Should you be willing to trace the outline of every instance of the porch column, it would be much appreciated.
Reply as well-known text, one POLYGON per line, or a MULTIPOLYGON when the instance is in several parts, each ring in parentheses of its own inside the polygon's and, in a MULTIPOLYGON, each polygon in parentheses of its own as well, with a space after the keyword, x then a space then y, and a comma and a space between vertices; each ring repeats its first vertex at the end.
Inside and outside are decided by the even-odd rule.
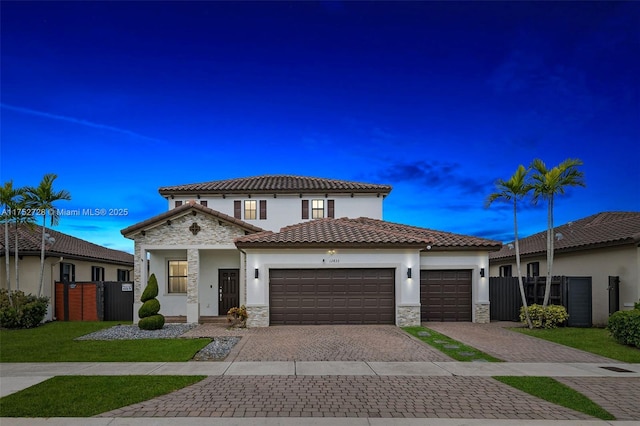
POLYGON ((187 323, 199 323, 199 296, 198 292, 199 280, 199 249, 187 249, 187 297, 187 323))
POLYGON ((134 292, 133 315, 133 323, 137 324, 139 320, 138 311, 142 304, 140 300, 143 291, 147 284, 147 256, 147 252, 140 244, 136 242, 135 245, 134 268, 134 292))

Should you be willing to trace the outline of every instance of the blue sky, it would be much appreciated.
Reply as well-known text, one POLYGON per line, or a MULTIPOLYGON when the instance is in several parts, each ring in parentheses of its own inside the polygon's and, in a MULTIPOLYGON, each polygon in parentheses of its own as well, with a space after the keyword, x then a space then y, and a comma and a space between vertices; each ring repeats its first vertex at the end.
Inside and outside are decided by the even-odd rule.
MULTIPOLYGON (((1 2, 0 182, 13 179, 16 186, 36 185, 45 173, 58 173, 57 188, 70 190, 73 200, 57 207, 128 209, 126 217, 62 217, 58 230, 105 246, 132 251, 132 242, 120 236, 120 229, 165 211, 167 205, 156 189, 163 186, 265 174, 294 174, 389 184, 395 188, 385 202, 385 220, 507 241, 512 239, 512 210, 504 204, 485 209, 483 203, 497 178, 508 178, 519 164, 527 165, 537 156, 552 166, 569 157, 583 159, 587 187, 571 190, 556 202, 555 217, 558 224, 603 211, 639 211, 640 203, 640 2, 293 2, 1 2)), ((525 236, 546 229, 546 208, 526 205, 520 213, 520 232, 525 236)))

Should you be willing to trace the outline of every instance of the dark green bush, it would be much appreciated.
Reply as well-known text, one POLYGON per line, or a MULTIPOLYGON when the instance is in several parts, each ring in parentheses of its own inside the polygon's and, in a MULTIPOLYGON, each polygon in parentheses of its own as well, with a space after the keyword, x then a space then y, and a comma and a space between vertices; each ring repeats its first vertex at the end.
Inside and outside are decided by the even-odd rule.
POLYGON ((152 316, 158 314, 160 310, 160 304, 158 300, 154 298, 143 303, 138 312, 139 318, 144 318, 152 316))
POLYGON ((154 273, 150 275, 147 286, 143 292, 141 296, 141 302, 145 302, 152 299, 157 298, 159 291, 157 280, 154 273))
POLYGON ((139 309, 138 314, 140 320, 138 323, 138 328, 146 330, 153 330, 162 329, 165 321, 164 316, 159 314, 160 308, 160 303, 156 298, 158 294, 158 286, 155 274, 153 274, 148 278, 148 283, 141 297, 142 305, 139 309))
POLYGON ((607 328, 612 336, 620 343, 633 346, 640 348, 640 308, 627 311, 617 311, 609 317, 607 328))
POLYGON ((46 314, 49 301, 48 297, 38 297, 31 294, 26 295, 21 290, 11 291, 11 297, 12 303, 9 299, 9 293, 7 289, 0 289, 0 327, 7 328, 32 328, 38 326, 42 321, 46 314))
POLYGON ((140 319, 138 326, 140 329, 147 330, 155 330, 162 329, 164 325, 165 319, 163 315, 158 314, 140 319))

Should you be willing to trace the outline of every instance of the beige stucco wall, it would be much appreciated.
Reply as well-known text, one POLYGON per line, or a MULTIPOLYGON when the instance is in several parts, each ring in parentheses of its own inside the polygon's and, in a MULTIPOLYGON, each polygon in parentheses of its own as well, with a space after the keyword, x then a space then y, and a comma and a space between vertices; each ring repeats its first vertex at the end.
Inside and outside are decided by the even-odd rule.
MULTIPOLYGON (((40 265, 40 256, 26 256, 19 260, 19 289, 26 293, 37 294, 39 289, 40 265)), ((133 266, 118 265, 95 261, 88 261, 62 258, 62 262, 75 264, 75 277, 77 282, 87 281, 91 281, 91 276, 92 266, 96 266, 103 267, 105 271, 105 281, 117 281, 117 269, 133 270, 133 266)), ((45 260, 44 277, 43 296, 49 297, 51 302, 54 302, 54 283, 60 280, 60 257, 47 257, 45 260)), ((0 268, 0 288, 7 288, 5 258, 2 256, 0 268)), ((10 256, 11 289, 16 290, 15 276, 14 257, 10 256)), ((46 318, 48 320, 54 319, 52 309, 50 308, 46 318)), ((129 277, 133 278, 132 272, 129 277)))
MULTIPOLYGON (((607 289, 609 276, 618 276, 620 280, 620 309, 624 310, 633 309, 633 303, 640 299, 640 248, 632 245, 612 247, 566 253, 555 253, 552 272, 554 276, 592 276, 592 320, 594 325, 605 325, 608 319, 609 293, 607 289)), ((522 273, 526 276, 526 264, 532 262, 540 262, 540 276, 546 276, 546 254, 534 257, 526 257, 521 260, 522 273)), ((505 261, 506 260, 496 261, 491 260, 490 276, 499 276, 499 266, 504 265, 512 265, 513 274, 516 275, 516 269, 515 260, 505 261)))

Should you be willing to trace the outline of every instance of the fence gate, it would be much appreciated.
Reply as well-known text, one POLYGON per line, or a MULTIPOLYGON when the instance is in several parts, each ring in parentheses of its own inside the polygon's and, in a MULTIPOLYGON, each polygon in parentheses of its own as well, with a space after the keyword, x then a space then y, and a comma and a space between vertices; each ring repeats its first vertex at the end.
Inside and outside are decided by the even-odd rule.
POLYGON ((490 277, 489 289, 490 311, 490 319, 496 321, 519 321, 519 312, 522 304, 517 277, 490 277))
POLYGON ((571 327, 592 327, 592 277, 564 277, 566 284, 566 306, 569 317, 567 325, 571 327))
POLYGON ((113 282, 104 282, 104 321, 133 321, 133 306, 134 300, 133 283, 113 282))

